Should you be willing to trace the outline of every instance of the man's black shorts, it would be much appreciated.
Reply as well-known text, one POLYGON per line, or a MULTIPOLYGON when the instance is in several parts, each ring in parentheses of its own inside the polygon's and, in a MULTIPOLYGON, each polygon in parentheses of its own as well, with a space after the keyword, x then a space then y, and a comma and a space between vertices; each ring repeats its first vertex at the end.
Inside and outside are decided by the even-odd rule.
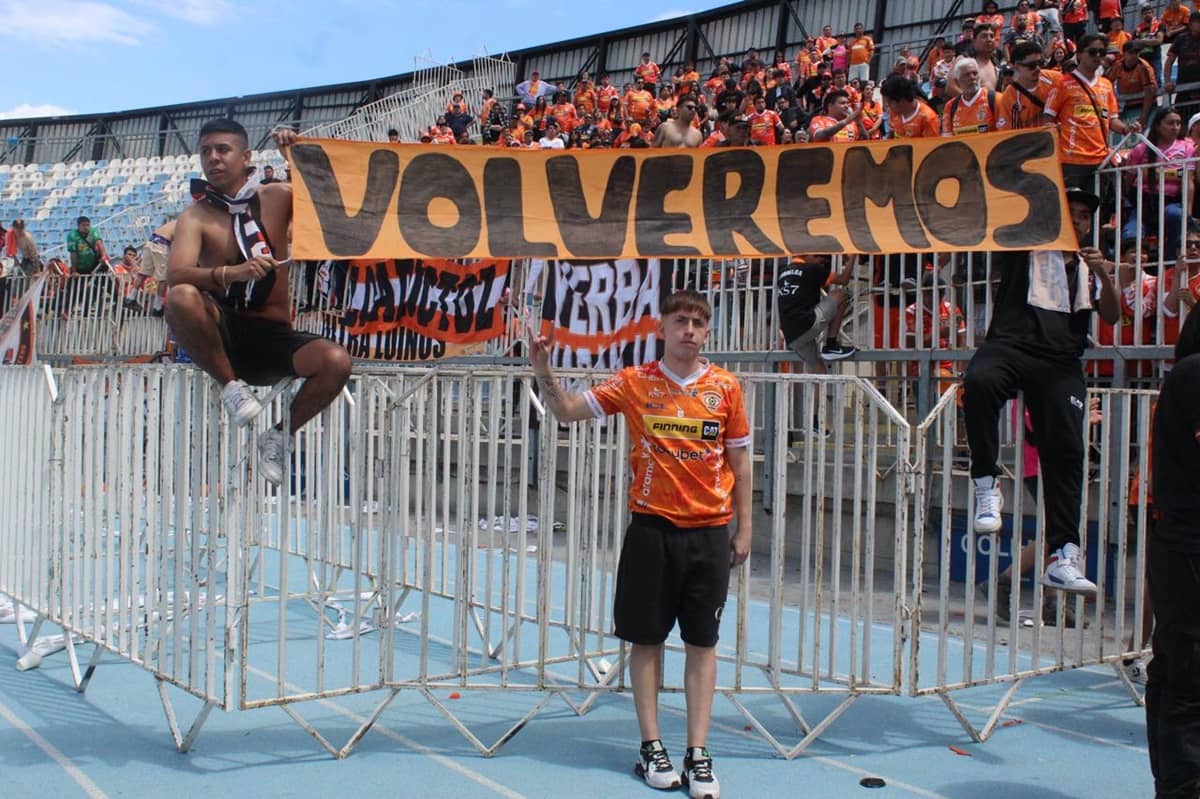
POLYGON ((619 562, 614 601, 615 634, 626 642, 648 645, 662 644, 678 619, 682 641, 695 646, 712 647, 717 644, 720 621, 729 587, 731 550, 728 526, 697 528, 679 528, 663 517, 635 513, 625 535, 619 562))
POLYGON ((302 346, 322 337, 312 334, 296 331, 290 325, 240 313, 218 302, 217 306, 220 312, 219 326, 223 347, 238 378, 254 385, 271 385, 284 378, 296 376, 292 356, 302 346))

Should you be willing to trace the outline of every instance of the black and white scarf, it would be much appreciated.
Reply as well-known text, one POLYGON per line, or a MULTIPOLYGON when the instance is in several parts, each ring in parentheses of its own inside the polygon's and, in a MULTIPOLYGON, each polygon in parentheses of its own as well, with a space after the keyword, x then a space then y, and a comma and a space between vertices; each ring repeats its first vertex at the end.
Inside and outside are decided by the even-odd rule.
MULTIPOLYGON (((193 197, 203 193, 205 200, 215 207, 230 213, 234 236, 244 263, 259 255, 274 258, 270 244, 254 216, 259 210, 258 181, 248 181, 233 197, 223 194, 203 179, 194 179, 192 189, 193 197)), ((256 310, 263 307, 276 281, 276 273, 272 271, 259 280, 230 283, 227 288, 226 299, 230 305, 239 310, 256 310)))

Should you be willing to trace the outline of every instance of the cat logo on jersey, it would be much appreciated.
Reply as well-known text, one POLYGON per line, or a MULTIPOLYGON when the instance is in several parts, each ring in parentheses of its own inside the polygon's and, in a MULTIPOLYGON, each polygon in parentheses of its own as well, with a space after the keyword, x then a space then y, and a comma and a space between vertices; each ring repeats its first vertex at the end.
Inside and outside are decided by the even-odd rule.
POLYGON ((721 398, 720 394, 713 392, 705 392, 702 397, 702 401, 707 409, 714 412, 718 410, 721 404, 721 398))
POLYGON ((720 431, 720 422, 687 418, 678 418, 646 415, 644 419, 647 430, 657 437, 709 441, 717 441, 720 431))

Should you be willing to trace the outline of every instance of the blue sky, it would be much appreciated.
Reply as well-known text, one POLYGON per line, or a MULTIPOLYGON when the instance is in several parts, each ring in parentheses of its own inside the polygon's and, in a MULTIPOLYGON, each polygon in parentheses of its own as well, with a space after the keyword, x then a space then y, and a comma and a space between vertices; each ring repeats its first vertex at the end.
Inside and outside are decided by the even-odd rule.
POLYGON ((0 43, 10 78, 0 86, 0 116, 13 117, 113 111, 367 79, 411 71, 416 56, 432 55, 439 63, 467 59, 485 51, 492 54, 672 17, 727 4, 728 0, 665 0, 661 6, 639 0, 607 0, 601 3, 545 2, 541 0, 375 0, 254 0, 0 0, 0 43))

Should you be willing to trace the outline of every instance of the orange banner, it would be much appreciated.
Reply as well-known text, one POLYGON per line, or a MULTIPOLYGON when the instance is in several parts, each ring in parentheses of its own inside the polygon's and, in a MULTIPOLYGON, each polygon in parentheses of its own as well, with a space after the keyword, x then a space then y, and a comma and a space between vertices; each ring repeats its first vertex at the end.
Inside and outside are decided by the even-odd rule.
POLYGON ((299 259, 404 258, 599 258, 776 256, 813 253, 886 253, 1077 248, 1065 200, 1055 131, 1038 129, 955 138, 921 138, 850 144, 668 150, 517 151, 482 147, 383 144, 351 141, 303 139, 289 150, 294 192, 293 256, 299 259))

